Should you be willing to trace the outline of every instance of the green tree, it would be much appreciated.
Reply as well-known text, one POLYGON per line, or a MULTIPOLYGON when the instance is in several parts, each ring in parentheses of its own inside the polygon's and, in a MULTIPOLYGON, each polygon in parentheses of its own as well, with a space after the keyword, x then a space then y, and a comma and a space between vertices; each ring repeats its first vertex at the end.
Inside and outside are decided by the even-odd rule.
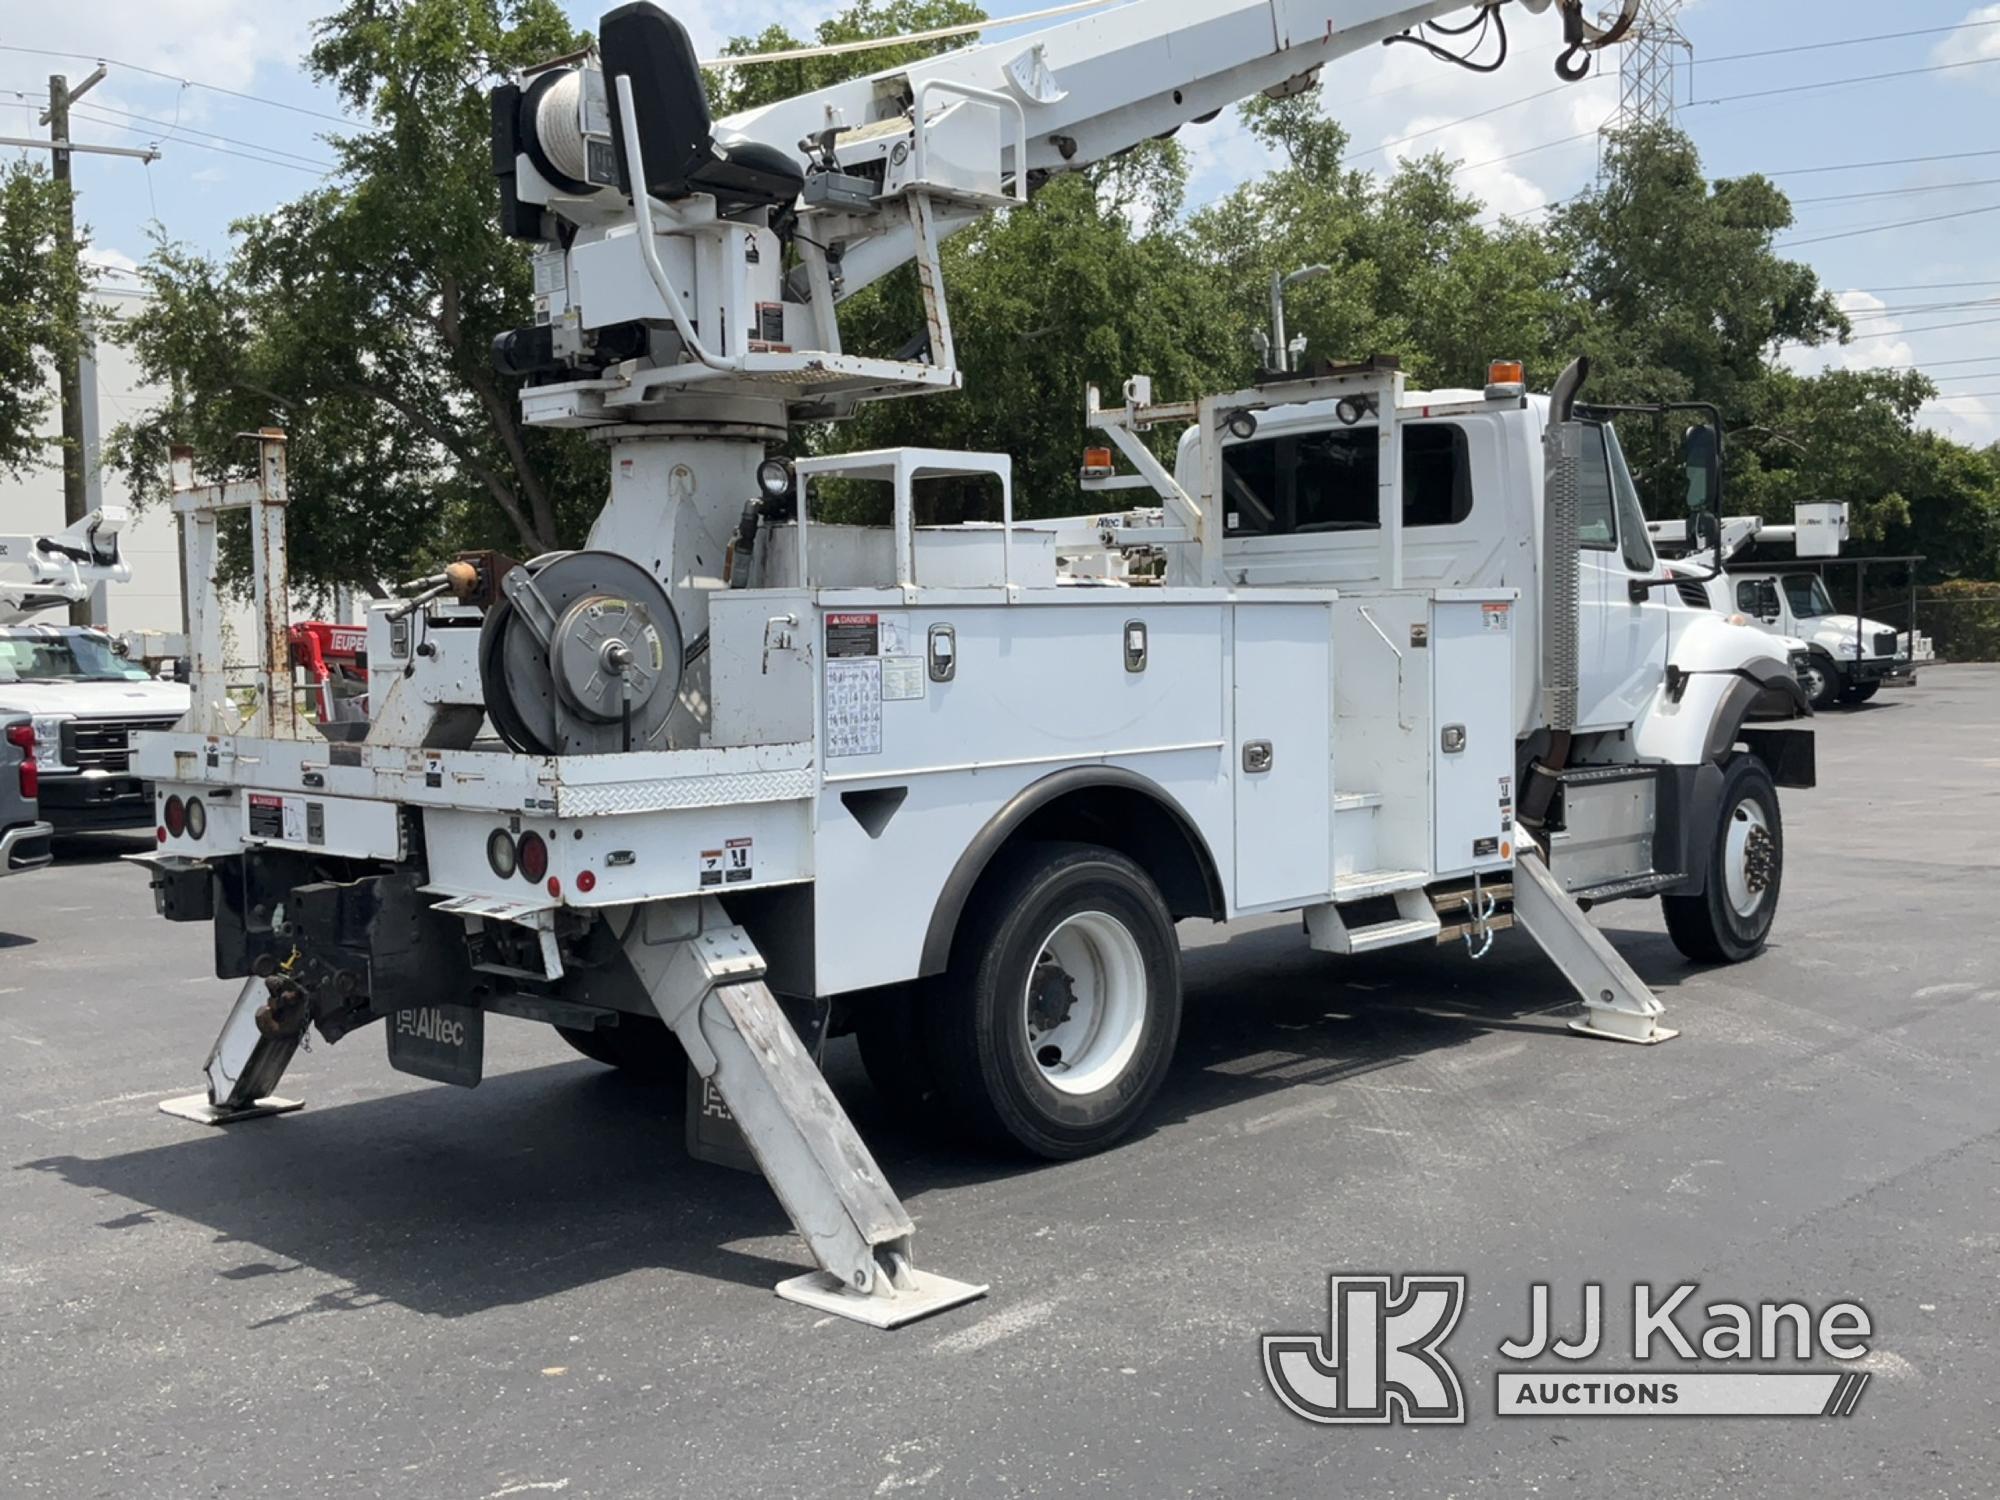
POLYGON ((18 474, 54 460, 61 445, 43 434, 52 401, 49 374, 58 362, 75 360, 79 343, 79 306, 83 291, 78 255, 87 238, 80 228, 73 244, 66 230, 71 197, 67 185, 55 181, 41 164, 16 161, 0 173, 0 470, 18 474))
POLYGON ((170 392, 162 403, 119 428, 111 448, 142 498, 160 494, 169 442, 191 442, 208 472, 233 472, 250 456, 235 434, 269 424, 291 434, 292 563, 300 579, 330 581, 402 576, 444 551, 481 544, 534 553, 580 537, 603 495, 603 455, 575 434, 524 427, 517 412, 518 383, 495 374, 489 350, 495 334, 530 321, 531 279, 527 253, 498 230, 485 89, 513 70, 580 44, 554 0, 354 0, 318 24, 309 67, 375 124, 369 132, 327 140, 340 164, 333 180, 280 209, 236 223, 232 252, 221 262, 163 241, 144 268, 152 300, 121 329, 145 377, 170 392))
MULTIPOLYGON (((711 112, 721 117, 827 87, 872 72, 901 66, 965 45, 976 37, 959 36, 744 67, 712 69, 707 77, 711 112)), ((819 25, 810 45, 780 25, 772 25, 756 36, 735 36, 720 49, 724 56, 745 56, 855 43, 875 38, 912 35, 986 20, 986 11, 966 0, 858 0, 857 4, 819 25)))
POLYGON ((1562 332, 1597 366, 1591 394, 1606 402, 1704 400, 1720 405, 1726 415, 1741 410, 1771 371, 1770 358, 1780 346, 1818 344, 1847 335, 1850 325, 1807 264, 1786 259, 1773 248, 1775 236, 1794 222, 1789 201, 1767 178, 1756 176, 1710 184, 1691 140, 1669 126, 1644 124, 1610 139, 1602 182, 1549 214, 1548 238, 1566 273, 1571 325, 1562 332))

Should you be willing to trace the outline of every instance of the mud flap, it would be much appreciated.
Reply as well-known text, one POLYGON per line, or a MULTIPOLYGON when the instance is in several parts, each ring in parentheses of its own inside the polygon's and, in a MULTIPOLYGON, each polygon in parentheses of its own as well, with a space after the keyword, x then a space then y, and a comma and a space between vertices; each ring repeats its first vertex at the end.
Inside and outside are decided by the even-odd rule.
POLYGON ((483 1078, 484 1012, 476 1007, 442 1003, 399 1010, 387 1018, 385 1029, 387 1057, 392 1068, 408 1074, 459 1087, 476 1087, 483 1078))

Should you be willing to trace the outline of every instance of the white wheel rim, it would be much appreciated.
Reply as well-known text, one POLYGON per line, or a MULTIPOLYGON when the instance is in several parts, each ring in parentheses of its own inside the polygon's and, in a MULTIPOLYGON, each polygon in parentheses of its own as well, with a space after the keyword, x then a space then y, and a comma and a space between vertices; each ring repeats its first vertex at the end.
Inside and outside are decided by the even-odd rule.
POLYGON ((1076 1096, 1096 1093, 1114 1081, 1131 1064, 1145 1027, 1147 970, 1136 938, 1123 923, 1103 912, 1087 911, 1066 918, 1045 937, 1024 986, 1022 1019, 1028 1052, 1042 1078, 1059 1092, 1076 1096))
POLYGON ((1805 670, 1802 686, 1809 700, 1816 698, 1823 693, 1825 686, 1825 675, 1817 666, 1809 666, 1805 670))
POLYGON ((1740 917, 1752 917, 1765 902, 1776 870, 1776 846, 1762 805, 1746 797, 1735 806, 1726 825, 1724 869, 1727 895, 1732 908, 1740 917))

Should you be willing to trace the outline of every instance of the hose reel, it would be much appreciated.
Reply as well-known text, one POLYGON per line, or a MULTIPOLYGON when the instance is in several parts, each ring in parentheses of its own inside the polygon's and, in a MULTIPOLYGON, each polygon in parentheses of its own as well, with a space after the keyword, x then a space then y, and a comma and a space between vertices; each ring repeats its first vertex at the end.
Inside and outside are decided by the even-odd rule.
POLYGON ((677 703, 684 662, 684 641, 678 617, 664 588, 649 570, 625 557, 604 551, 548 553, 510 571, 501 582, 501 598, 488 613, 480 636, 479 665, 487 712, 501 738, 517 752, 537 755, 606 753, 665 748, 667 724, 677 703))

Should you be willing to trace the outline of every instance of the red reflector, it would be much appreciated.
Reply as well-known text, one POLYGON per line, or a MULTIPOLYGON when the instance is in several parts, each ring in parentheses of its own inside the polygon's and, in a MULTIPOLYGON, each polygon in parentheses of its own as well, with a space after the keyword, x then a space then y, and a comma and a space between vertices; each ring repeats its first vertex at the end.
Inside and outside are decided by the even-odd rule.
POLYGON ((167 831, 163 826, 156 828, 156 836, 159 843, 164 844, 167 840, 168 836, 167 831))
POLYGON ((559 898, 561 894, 561 883, 558 877, 552 876, 547 880, 546 888, 549 895, 553 898, 559 898))
POLYGON ((179 796, 175 795, 167 798, 164 808, 163 821, 167 832, 178 838, 184 833, 186 825, 186 810, 179 796))
POLYGON ((531 883, 538 883, 548 874, 548 851, 546 843, 539 834, 531 831, 523 833, 519 839, 517 865, 522 876, 531 883))
POLYGON ((35 746, 34 732, 31 724, 23 723, 11 726, 6 731, 6 738, 8 742, 18 747, 32 752, 35 746))
POLYGON ((576 878, 576 889, 582 893, 588 893, 593 890, 597 882, 594 873, 587 869, 580 872, 576 878))

